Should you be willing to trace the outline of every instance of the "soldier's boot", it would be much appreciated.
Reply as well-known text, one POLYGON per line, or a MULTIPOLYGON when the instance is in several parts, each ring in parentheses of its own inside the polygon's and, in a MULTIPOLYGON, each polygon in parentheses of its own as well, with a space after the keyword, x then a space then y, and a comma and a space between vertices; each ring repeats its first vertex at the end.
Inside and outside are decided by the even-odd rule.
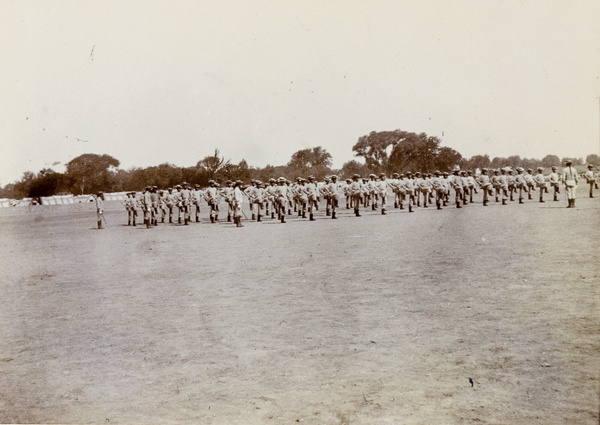
POLYGON ((556 190, 554 193, 553 201, 558 201, 558 198, 556 190))
POLYGON ((231 216, 229 213, 227 216, 227 222, 231 222, 231 216))
POLYGON ((507 205, 506 200, 507 199, 502 199, 502 205, 507 205))
POLYGON ((499 197, 497 196, 495 196, 495 202, 499 202, 499 197))
POLYGON ((178 224, 181 224, 182 222, 181 217, 178 217, 178 224))
POLYGON ((469 201, 471 203, 473 203, 473 198, 471 193, 469 201))
POLYGON ((381 213, 383 215, 387 215, 386 210, 385 208, 382 208, 381 213))
POLYGON ((513 193, 511 191, 510 197, 510 201, 513 202, 514 201, 513 197, 513 193))
POLYGON ((466 197, 464 198, 463 199, 463 205, 467 205, 467 201, 466 197))
POLYGON ((355 208, 355 216, 357 217, 361 217, 361 215, 358 208, 355 208))
POLYGON ((298 212, 298 216, 301 217, 302 216, 302 212, 299 208, 298 212))
POLYGON ((151 228, 151 227, 149 219, 147 219, 145 220, 146 226, 147 229, 151 228))
POLYGON ((572 208, 575 208, 575 199, 572 199, 571 202, 572 208))
POLYGON ((237 219, 236 227, 244 227, 241 222, 241 216, 238 216, 237 219))
POLYGON ((326 216, 330 216, 330 210, 328 209, 326 209, 326 216))
POLYGON ((524 204, 523 198, 521 196, 519 199, 519 204, 524 204))
POLYGON ((274 219, 275 217, 274 216, 274 212, 271 212, 271 218, 274 219))
POLYGON ((216 214, 215 217, 215 222, 219 221, 218 220, 218 214, 216 214))
POLYGON ((292 213, 291 208, 288 208, 288 215, 291 215, 292 213))
POLYGON ((488 202, 490 201, 484 200, 483 202, 483 206, 488 206, 488 202))
POLYGON ((371 207, 373 208, 371 208, 373 211, 376 210, 376 206, 375 203, 372 203, 371 207))
POLYGON ((572 208, 572 200, 570 199, 568 199, 568 206, 565 208, 572 208))
POLYGON ((131 224, 131 219, 129 219, 128 222, 128 226, 132 225, 131 224))
POLYGON ((210 221, 211 223, 215 223, 215 220, 213 215, 210 216, 210 221))
POLYGON ((543 200, 543 196, 544 195, 540 194, 539 202, 542 203, 546 202, 543 200))
POLYGON ((377 208, 378 210, 378 204, 376 201, 374 205, 376 210, 377 208))
POLYGON ((397 208, 395 209, 399 208, 398 202, 396 201, 395 201, 394 206, 394 208, 397 208))
POLYGON ((409 213, 412 213, 413 211, 412 203, 409 203, 408 207, 409 213))
POLYGON ((593 194, 593 190, 591 185, 590 187, 589 198, 594 198, 593 194))
POLYGON ((447 201, 444 200, 442 204, 445 208, 447 205, 447 201))
MULTIPOLYGON (((297 212, 297 207, 294 203, 294 207, 293 211, 296 212, 297 212)), ((291 216, 291 213, 290 214, 291 216)))
POLYGON ((195 220, 197 223, 201 221, 200 220, 198 214, 196 214, 195 219, 195 220))
POLYGON ((346 204, 346 209, 350 209, 349 203, 347 201, 346 204))
POLYGON ((428 208, 427 202, 424 198, 423 206, 424 208, 428 208))
POLYGON ((545 188, 544 186, 544 193, 549 193, 547 185, 545 188))
POLYGON ((98 229, 102 229, 103 228, 102 225, 102 221, 100 220, 98 220, 98 229))
POLYGON ((436 204, 437 210, 441 210, 442 208, 440 203, 438 201, 436 204))
POLYGON ((281 221, 281 223, 286 223, 285 218, 286 217, 282 214, 280 219, 281 221))
POLYGON ((309 216, 309 221, 315 221, 313 214, 314 213, 310 213, 309 216))
POLYGON ((462 208, 461 203, 460 201, 457 201, 456 206, 458 208, 462 208))
POLYGON ((306 212, 304 209, 302 212, 302 218, 306 218, 306 212))
POLYGON ((331 218, 333 219, 337 219, 336 215, 336 211, 332 211, 331 218))
POLYGON ((399 209, 402 210, 404 209, 404 207, 403 203, 400 203, 399 205, 399 209))

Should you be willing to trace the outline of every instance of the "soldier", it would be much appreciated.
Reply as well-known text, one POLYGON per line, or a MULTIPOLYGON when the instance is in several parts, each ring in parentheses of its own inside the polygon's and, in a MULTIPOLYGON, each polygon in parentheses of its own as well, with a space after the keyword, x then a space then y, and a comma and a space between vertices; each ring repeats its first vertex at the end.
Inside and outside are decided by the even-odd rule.
POLYGON ((298 212, 298 216, 301 216, 302 218, 306 218, 306 212, 308 203, 308 199, 306 185, 306 179, 299 177, 297 179, 297 184, 295 189, 296 191, 296 198, 299 205, 298 212))
POLYGON ((534 178, 536 184, 539 189, 540 189, 539 200, 540 203, 544 203, 543 196, 544 192, 546 189, 546 179, 544 175, 543 174, 543 167, 538 167, 537 169, 537 173, 534 178))
POLYGON ((267 217, 269 215, 269 211, 271 211, 271 218, 274 218, 275 209, 276 184, 276 180, 273 178, 269 178, 269 185, 265 189, 265 193, 266 213, 267 217))
POLYGON ((456 168, 453 172, 453 176, 451 180, 451 185, 455 192, 455 200, 456 208, 462 208, 461 203, 463 194, 462 179, 460 175, 460 171, 456 168))
POLYGON ((463 201, 463 205, 467 205, 467 198, 469 195, 469 186, 468 177, 466 171, 462 170, 464 171, 460 171, 460 176, 462 184, 463 191, 462 196, 463 201))
POLYGON ((233 204, 234 222, 237 227, 244 227, 241 223, 242 208, 243 202, 243 194, 241 188, 242 182, 238 179, 233 185, 234 188, 233 193, 233 204))
POLYGON ((367 183, 368 187, 367 202, 367 207, 370 202, 372 209, 372 210, 376 210, 378 208, 377 201, 378 201, 376 192, 377 176, 374 174, 370 174, 367 183))
POLYGON ((166 203, 166 194, 163 190, 159 190, 159 207, 161 214, 161 223, 164 223, 167 210, 166 203))
POLYGON ((504 168, 500 171, 501 173, 498 179, 502 193, 502 205, 507 205, 508 193, 508 181, 506 172, 507 170, 508 169, 504 168))
POLYGON ((528 200, 532 200, 532 193, 535 189, 535 181, 532 172, 534 171, 531 169, 527 169, 527 174, 523 175, 527 185, 528 199, 528 200))
MULTIPOLYGON (((202 192, 199 184, 195 184, 194 189, 190 190, 190 210, 194 209, 195 217, 195 221, 200 222, 199 215, 201 211, 201 206, 202 192)), ((191 210, 190 212, 190 220, 191 218, 191 210)))
POLYGON ((97 217, 97 221, 98 229, 103 229, 102 225, 103 215, 103 210, 104 196, 103 192, 98 192, 96 198, 95 196, 96 207, 97 217))
POLYGON ((305 191, 307 196, 309 208, 308 207, 309 215, 309 221, 315 221, 313 212, 315 207, 317 204, 318 198, 317 187, 315 183, 315 176, 308 176, 309 183, 305 187, 305 191))
POLYGON ((189 225, 190 217, 190 195, 189 186, 187 182, 183 182, 180 188, 179 193, 179 199, 181 203, 181 210, 184 215, 184 225, 189 225))
POLYGON ((339 187, 338 178, 336 175, 331 175, 331 182, 328 190, 331 202, 331 219, 337 219, 336 212, 337 207, 338 209, 339 203, 339 195, 338 191, 339 187))
POLYGON ((593 165, 589 163, 588 167, 588 171, 585 173, 584 178, 585 176, 586 180, 589 185, 589 196, 590 198, 594 198, 593 193, 593 189, 597 182, 595 174, 593 170, 593 165))
POLYGON ((350 209, 350 205, 352 197, 351 198, 351 193, 350 188, 352 183, 352 179, 346 179, 345 184, 343 187, 343 190, 346 202, 346 209, 350 209))
POLYGON ((322 185, 318 186, 318 191, 320 195, 320 197, 324 198, 326 202, 326 216, 329 217, 331 213, 331 200, 329 191, 330 187, 331 180, 329 176, 325 176, 324 178, 324 182, 322 185))
POLYGON ((571 160, 567 160, 565 164, 566 166, 563 171, 562 179, 565 185, 568 202, 567 208, 575 208, 576 191, 577 185, 579 178, 576 169, 572 167, 572 163, 571 160))
POLYGON ((152 208, 151 187, 147 186, 143 194, 142 199, 142 206, 144 214, 144 223, 146 224, 146 228, 151 228, 152 224, 152 208))
POLYGON ((494 174, 491 178, 491 182, 493 186, 495 195, 495 202, 499 202, 499 195, 501 191, 501 187, 499 171, 498 169, 493 170, 494 174))
POLYGON ((354 174, 352 180, 353 180, 350 187, 350 191, 352 198, 352 203, 354 208, 354 212, 356 217, 361 217, 360 213, 359 209, 360 209, 361 200, 363 193, 363 186, 360 180, 360 174, 354 174))
POLYGON ((467 170, 467 178, 469 194, 469 202, 473 204, 473 193, 478 193, 477 190, 477 183, 475 178, 473 175, 473 171, 469 170, 468 172, 467 170))
POLYGON ((435 201, 437 210, 442 210, 442 205, 445 189, 442 177, 441 176, 441 172, 436 170, 434 173, 434 177, 431 180, 432 189, 435 194, 435 201))
MULTIPOLYGON (((413 213, 413 206, 415 203, 415 183, 412 177, 411 172, 406 172, 405 176, 402 180, 404 189, 408 198, 408 205, 409 213, 413 213)), ((401 208, 402 210, 402 205, 401 208)))
POLYGON ((517 174, 515 177, 515 186, 516 188, 519 192, 519 204, 523 204, 523 192, 528 190, 527 189, 527 183, 525 179, 525 177, 523 173, 524 169, 520 167, 517 167, 517 174))
POLYGON ((383 173, 379 173, 379 180, 377 181, 375 194, 376 198, 374 199, 381 199, 381 214, 386 216, 387 202, 387 197, 388 187, 387 176, 383 173))
POLYGON ((489 198, 488 198, 493 192, 493 186, 488 175, 488 170, 484 168, 481 171, 481 173, 478 179, 478 185, 482 188, 483 192, 483 206, 488 206, 489 198))
POLYGON ((422 176, 420 172, 416 172, 414 181, 415 183, 415 189, 416 193, 415 195, 417 200, 416 203, 417 206, 420 206, 420 201, 421 193, 423 196, 423 207, 427 209, 428 195, 429 197, 430 186, 429 182, 422 176))
POLYGON ((133 221, 133 226, 136 226, 136 217, 137 213, 136 206, 135 192, 128 192, 126 197, 122 202, 126 209, 128 213, 128 227, 133 221))
POLYGON ((204 192, 204 196, 208 205, 210 209, 210 222, 215 224, 218 220, 217 203, 217 193, 216 182, 212 180, 209 181, 209 186, 204 192))
POLYGON ((278 217, 282 223, 286 223, 285 219, 286 205, 288 198, 288 187, 286 184, 286 180, 284 177, 280 177, 277 182, 278 183, 276 192, 276 201, 278 217))
POLYGON ((158 222, 158 216, 159 202, 160 200, 157 188, 157 186, 153 186, 150 193, 151 201, 152 205, 151 214, 152 224, 156 226, 157 226, 158 222))
POLYGON ((514 175, 513 176, 513 171, 512 169, 508 169, 507 182, 508 190, 510 198, 510 201, 514 201, 513 194, 515 192, 516 188, 516 179, 514 175))
POLYGON ((557 172, 557 167, 553 165, 552 170, 552 171, 548 176, 549 183, 550 185, 553 189, 553 201, 558 201, 558 194, 560 194, 560 187, 561 177, 557 172))
POLYGON ((233 182, 230 180, 226 180, 226 186, 219 191, 227 204, 227 222, 232 222, 233 200, 233 182))

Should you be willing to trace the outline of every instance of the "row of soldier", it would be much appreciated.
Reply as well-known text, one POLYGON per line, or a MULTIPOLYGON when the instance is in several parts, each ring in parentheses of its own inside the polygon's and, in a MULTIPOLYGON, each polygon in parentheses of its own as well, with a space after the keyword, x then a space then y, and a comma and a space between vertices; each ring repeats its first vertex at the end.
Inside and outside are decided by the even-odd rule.
MULTIPOLYGON (((175 214, 178 223, 187 225, 191 222, 198 222, 202 203, 206 202, 211 223, 218 223, 220 206, 224 201, 227 209, 227 220, 242 228, 243 203, 249 206, 252 220, 261 221, 265 217, 285 222, 285 218, 294 212, 312 222, 322 200, 326 203, 326 216, 336 220, 340 201, 345 200, 346 209, 354 209, 355 216, 360 216, 361 207, 381 210, 382 215, 387 214, 388 196, 392 194, 394 208, 405 209, 412 213, 415 207, 427 208, 433 202, 439 210, 451 203, 458 208, 473 202, 473 194, 483 191, 483 206, 488 206, 491 197, 504 205, 517 199, 521 205, 525 199, 532 200, 534 191, 539 191, 539 202, 544 202, 544 194, 552 190, 554 201, 558 201, 561 186, 565 186, 569 208, 574 207, 576 186, 579 180, 576 170, 569 163, 560 175, 554 166, 550 175, 544 175, 541 167, 535 175, 532 170, 505 168, 493 171, 485 169, 476 175, 470 171, 455 170, 452 174, 437 171, 431 174, 417 172, 401 174, 394 173, 390 179, 383 173, 363 178, 357 174, 345 181, 339 181, 337 176, 326 177, 323 182, 317 182, 313 175, 306 179, 298 177, 294 183, 284 178, 270 179, 267 184, 255 179, 247 187, 240 181, 227 181, 224 187, 211 180, 207 189, 201 189, 198 184, 193 187, 186 183, 164 190, 148 186, 141 195, 131 191, 123 202, 128 212, 128 224, 136 225, 137 209, 143 210, 145 226, 150 227, 166 220, 172 224, 175 214)), ((590 166, 585 178, 590 187, 590 198, 599 178, 590 166)))

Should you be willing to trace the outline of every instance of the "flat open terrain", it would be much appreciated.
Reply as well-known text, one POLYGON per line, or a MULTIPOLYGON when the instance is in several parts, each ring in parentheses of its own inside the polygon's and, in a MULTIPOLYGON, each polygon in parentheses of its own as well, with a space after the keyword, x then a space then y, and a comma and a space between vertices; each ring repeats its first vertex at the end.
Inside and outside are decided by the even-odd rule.
POLYGON ((236 229, 231 223, 208 224, 205 207, 201 225, 161 225, 152 229, 126 227, 126 213, 118 203, 107 203, 106 230, 97 231, 93 204, 0 210, 0 295, 0 422, 36 423, 353 424, 599 424, 600 369, 600 201, 582 198, 575 209, 565 209, 565 202, 471 205, 461 209, 418 208, 413 214, 391 208, 387 217, 367 210, 358 219, 342 208, 338 220, 326 219, 322 208, 314 222, 292 216, 285 225, 271 219, 236 229))

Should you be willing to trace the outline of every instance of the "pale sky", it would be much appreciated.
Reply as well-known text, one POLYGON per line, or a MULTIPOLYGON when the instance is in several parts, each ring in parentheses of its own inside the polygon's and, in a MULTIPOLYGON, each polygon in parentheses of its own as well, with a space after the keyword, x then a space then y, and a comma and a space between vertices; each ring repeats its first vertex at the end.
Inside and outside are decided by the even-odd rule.
POLYGON ((360 136, 376 131, 400 129, 437 136, 466 157, 478 154, 543 158, 547 154, 582 157, 600 150, 600 2, 596 0, 484 1, 480 0, 392 1, 130 1, 0 0, 0 146, 0 186, 20 179, 23 172, 63 164, 83 153, 112 154, 124 169, 169 163, 189 167, 218 148, 224 157, 236 163, 244 158, 252 166, 285 165, 296 150, 321 146, 332 154, 335 168, 354 158, 352 148, 360 136))

